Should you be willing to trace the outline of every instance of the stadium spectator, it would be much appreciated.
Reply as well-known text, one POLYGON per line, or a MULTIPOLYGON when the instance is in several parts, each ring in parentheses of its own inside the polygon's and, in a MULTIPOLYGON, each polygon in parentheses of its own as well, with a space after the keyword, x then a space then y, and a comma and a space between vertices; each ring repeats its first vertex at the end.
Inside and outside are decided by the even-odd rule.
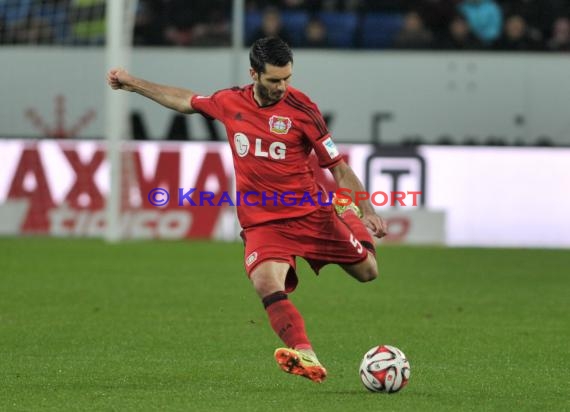
POLYGON ((0 33, 4 33, 3 42, 6 43, 10 43, 9 39, 14 32, 13 27, 17 26, 21 27, 26 21, 31 14, 32 4, 32 0, 22 0, 18 1, 8 0, 0 0, 0 33))
POLYGON ((506 16, 518 15, 522 16, 529 26, 536 29, 542 33, 542 37, 546 39, 551 35, 552 25, 557 18, 570 15, 570 1, 566 0, 507 0, 502 3, 503 13, 506 16))
POLYGON ((437 49, 456 50, 478 50, 483 47, 482 43, 473 35, 467 22, 463 16, 457 15, 449 22, 448 32, 437 45, 437 49))
POLYGON ((177 46, 188 46, 192 45, 192 32, 196 17, 193 9, 187 0, 161 0, 165 24, 163 31, 163 37, 168 45, 177 46))
POLYGON ((464 0, 459 5, 459 9, 468 22, 474 35, 486 45, 490 45, 500 37, 502 28, 502 12, 499 6, 492 0, 464 0))
POLYGON ((199 46, 229 46, 231 43, 231 31, 230 16, 224 6, 225 0, 210 0, 207 2, 197 2, 193 6, 198 17, 200 16, 193 28, 193 44, 199 46), (198 5, 201 7, 196 7, 198 5))
POLYGON ((133 39, 133 43, 137 45, 154 46, 165 45, 166 41, 163 35, 164 29, 164 20, 162 14, 162 7, 161 0, 139 0, 135 20, 133 39))
POLYGON ((69 40, 69 17, 68 13, 69 9, 69 0, 43 0, 35 4, 32 10, 33 16, 44 21, 46 25, 50 26, 49 32, 51 33, 51 37, 41 43, 46 44, 66 44, 69 40))
POLYGON ((291 44, 291 37, 290 35, 283 25, 280 11, 277 8, 269 7, 264 10, 261 25, 252 35, 248 40, 247 44, 252 44, 256 40, 265 37, 279 37, 287 43, 291 44))
POLYGON ((546 29, 551 20, 546 24, 545 19, 548 19, 550 13, 543 10, 548 7, 549 0, 504 0, 499 2, 504 16, 520 15, 526 20, 528 24, 542 29, 546 29))
POLYGON ((518 14, 510 17, 506 20, 503 35, 496 44, 496 49, 504 51, 535 51, 543 49, 541 41, 541 36, 539 32, 529 27, 524 18, 518 14))
POLYGON ((188 114, 197 112, 225 123, 233 156, 238 193, 242 193, 287 194, 287 206, 282 202, 262 201, 236 206, 245 247, 244 264, 249 277, 267 312, 271 326, 286 346, 276 350, 274 356, 283 371, 305 377, 315 382, 322 382, 328 373, 316 357, 306 332, 303 318, 288 296, 297 286, 296 256, 307 260, 316 273, 326 264, 336 263, 357 280, 364 282, 375 279, 378 273, 374 243, 369 231, 379 238, 386 234, 386 224, 375 212, 370 201, 360 202, 360 211, 353 205, 323 205, 318 199, 320 190, 308 161, 313 149, 321 167, 329 169, 338 186, 349 189, 352 193, 364 190, 361 182, 339 154, 317 106, 303 93, 289 85, 292 73, 293 56, 290 47, 279 38, 262 38, 253 43, 250 52, 250 73, 253 83, 241 88, 224 89, 208 96, 197 94, 191 90, 159 85, 130 75, 122 69, 112 69, 108 74, 108 83, 112 88, 136 92, 168 108, 188 114))
POLYGON ((0 0, 0 43, 25 44, 33 44, 42 45, 47 44, 62 43, 66 40, 68 27, 67 10, 69 6, 68 0, 44 0, 40 2, 32 2, 31 0, 15 1, 0 0))
POLYGON ((419 13, 427 28, 432 31, 435 37, 445 36, 448 31, 449 23, 457 15, 457 6, 458 0, 417 0, 413 2, 413 9, 419 13))
POLYGON ((7 27, 7 30, 5 34, 6 38, 5 42, 10 44, 31 45, 52 44, 54 40, 54 34, 52 28, 48 21, 39 17, 31 15, 28 15, 26 19, 7 27))
MULTIPOLYGON (((413 0, 406 2, 396 0, 247 0, 246 4, 247 18, 246 42, 251 43, 256 39, 268 35, 276 35, 285 39, 288 43, 304 47, 358 47, 365 37, 369 48, 385 48, 389 45, 400 49, 495 50, 542 50, 563 51, 567 49, 564 38, 565 22, 570 14, 570 1, 565 0, 413 0), (373 15, 386 16, 386 21, 401 21, 402 16, 411 10, 418 15, 407 19, 407 25, 394 43, 394 33, 402 26, 391 27, 383 40, 379 36, 364 36, 364 29, 360 27, 353 42, 338 41, 345 20, 348 24, 356 15, 361 23, 367 21, 366 17, 373 15), (459 12, 469 24, 471 34, 465 35, 464 23, 454 17, 459 12), (333 15, 337 22, 331 26, 342 28, 333 31, 323 14, 333 15), (503 27, 503 16, 519 16, 522 21, 517 18, 509 22, 510 28, 503 27), (318 22, 315 17, 320 17, 326 27, 326 37, 318 22), (420 31, 408 28, 422 20, 420 31), (525 26, 523 37, 517 38, 521 26, 525 26), (263 20, 260 10, 266 10, 263 20)), ((105 0, 0 0, 0 44, 54 44, 103 45, 105 38, 105 0)), ((231 42, 231 0, 139 0, 134 29, 134 44, 141 46, 229 46, 231 42)))
POLYGON ((433 46, 433 35, 424 25, 424 23, 420 15, 417 12, 413 11, 406 14, 402 28, 395 38, 394 43, 394 48, 405 49, 427 49, 433 46))
POLYGON ((228 0, 194 0, 190 2, 183 0, 160 0, 159 10, 162 10, 164 24, 163 37, 167 44, 178 46, 228 46, 231 42, 231 27, 228 6, 228 0))
POLYGON ((331 46, 328 40, 327 28, 321 20, 316 17, 312 17, 309 21, 304 31, 304 35, 300 47, 307 48, 327 48, 331 46))
POLYGON ((554 51, 570 51, 570 19, 566 17, 559 17, 554 21, 552 31, 552 37, 548 41, 547 46, 549 50, 554 51))

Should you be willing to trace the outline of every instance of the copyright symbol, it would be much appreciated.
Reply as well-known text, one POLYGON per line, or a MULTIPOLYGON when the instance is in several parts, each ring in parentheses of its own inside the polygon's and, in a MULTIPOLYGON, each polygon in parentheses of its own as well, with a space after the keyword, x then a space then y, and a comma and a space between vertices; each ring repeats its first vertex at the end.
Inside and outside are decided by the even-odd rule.
POLYGON ((170 196, 167 190, 162 188, 155 188, 151 190, 150 190, 147 197, 150 204, 154 206, 163 206, 167 204, 169 202, 170 196))

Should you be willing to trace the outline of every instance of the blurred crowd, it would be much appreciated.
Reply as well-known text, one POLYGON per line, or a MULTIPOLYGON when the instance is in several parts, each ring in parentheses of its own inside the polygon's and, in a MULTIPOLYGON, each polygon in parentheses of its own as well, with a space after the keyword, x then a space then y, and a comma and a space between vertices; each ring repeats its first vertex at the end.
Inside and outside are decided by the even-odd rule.
MULTIPOLYGON (((446 50, 555 51, 570 51, 570 0, 305 0, 246 0, 244 40, 247 46, 256 38, 268 35, 278 35, 295 47, 320 48, 446 50)), ((103 43, 105 30, 105 0, 0 0, 0 44, 67 44, 82 45, 103 43)), ((134 44, 140 46, 227 46, 231 44, 232 0, 139 0, 134 25, 134 44)))

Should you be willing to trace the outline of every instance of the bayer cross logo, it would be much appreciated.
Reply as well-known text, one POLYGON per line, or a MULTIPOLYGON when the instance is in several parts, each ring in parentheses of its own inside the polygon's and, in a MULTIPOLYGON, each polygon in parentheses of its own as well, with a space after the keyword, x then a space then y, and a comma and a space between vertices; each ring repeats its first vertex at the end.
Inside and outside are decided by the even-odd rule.
POLYGON ((249 140, 245 134, 241 133, 236 133, 234 136, 234 142, 236 153, 237 153, 239 157, 245 157, 248 153, 250 145, 249 140))
POLYGON ((36 129, 40 130, 45 137, 58 138, 73 138, 77 137, 80 131, 88 126, 95 119, 96 115, 94 110, 90 109, 83 113, 79 119, 77 119, 73 125, 66 125, 66 120, 68 120, 66 105, 66 98, 62 95, 57 95, 54 100, 55 102, 55 110, 56 116, 54 120, 55 125, 49 125, 39 113, 33 108, 27 109, 25 114, 27 119, 29 120, 36 129))
POLYGON ((272 115, 269 120, 270 132, 277 134, 287 134, 292 125, 292 121, 288 117, 272 115))

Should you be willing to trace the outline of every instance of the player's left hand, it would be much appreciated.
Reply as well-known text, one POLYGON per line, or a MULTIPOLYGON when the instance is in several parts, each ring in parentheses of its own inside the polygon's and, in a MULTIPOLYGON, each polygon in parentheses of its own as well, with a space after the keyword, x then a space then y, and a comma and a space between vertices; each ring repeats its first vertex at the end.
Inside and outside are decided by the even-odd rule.
POLYGON ((365 214, 362 219, 363 223, 365 224, 367 228, 371 230, 373 235, 376 237, 381 238, 387 235, 387 225, 383 218, 375 214, 365 214))

